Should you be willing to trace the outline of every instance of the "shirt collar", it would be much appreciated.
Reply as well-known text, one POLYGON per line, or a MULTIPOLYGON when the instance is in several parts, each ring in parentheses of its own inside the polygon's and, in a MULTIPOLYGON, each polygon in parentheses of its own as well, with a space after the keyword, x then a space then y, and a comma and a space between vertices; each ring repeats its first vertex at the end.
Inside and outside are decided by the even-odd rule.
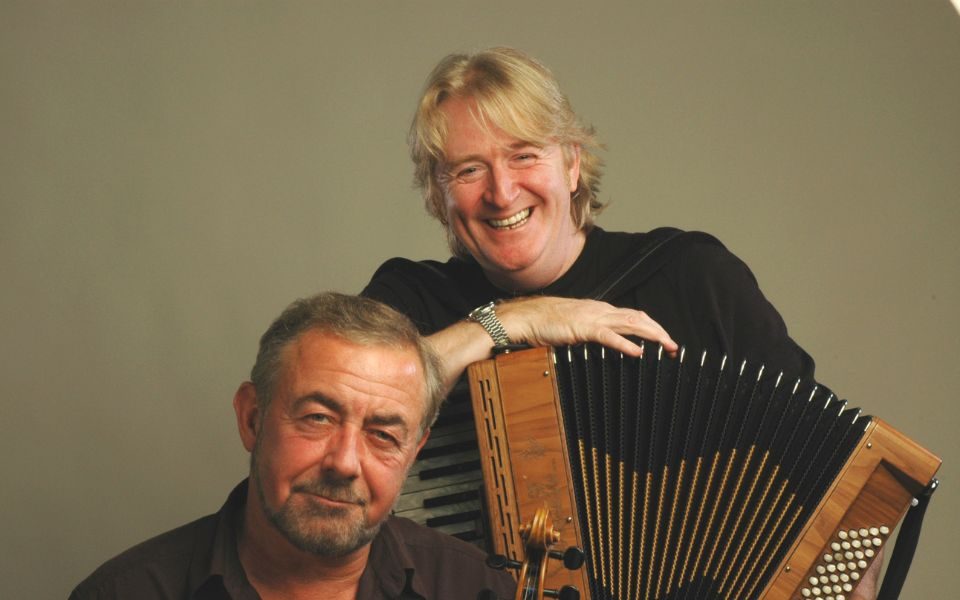
POLYGON ((199 541, 194 552, 187 581, 191 599, 200 600, 227 598, 233 600, 259 600, 259 596, 247 579, 239 558, 237 547, 238 533, 247 496, 248 483, 245 479, 233 489, 221 509, 216 515, 216 526, 211 538, 199 541))
POLYGON ((357 598, 425 598, 424 586, 416 572, 413 558, 393 525, 395 517, 390 516, 372 543, 368 563, 361 577, 357 598))
MULTIPOLYGON (((241 564, 237 548, 238 534, 248 490, 248 481, 244 480, 233 489, 216 517, 216 526, 212 537, 199 541, 194 551, 188 578, 188 588, 191 600, 259 600, 259 596, 248 580, 241 564)), ((393 525, 394 517, 389 517, 372 543, 368 563, 361 577, 357 598, 424 598, 424 586, 416 573, 413 559, 393 525)))

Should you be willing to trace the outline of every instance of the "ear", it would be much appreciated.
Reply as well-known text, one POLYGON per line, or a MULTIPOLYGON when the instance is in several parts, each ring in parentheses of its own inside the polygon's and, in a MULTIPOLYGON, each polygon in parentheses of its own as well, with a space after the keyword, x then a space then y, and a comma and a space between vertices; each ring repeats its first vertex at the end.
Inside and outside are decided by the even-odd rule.
POLYGON ((240 437, 245 448, 248 452, 252 452, 257 438, 260 417, 256 389, 251 381, 242 383, 235 394, 233 402, 240 437))
POLYGON ((430 435, 431 431, 429 427, 424 432, 420 440, 417 445, 416 455, 422 450, 430 435))
POLYGON ((567 154, 568 158, 567 170, 568 182, 571 194, 575 192, 579 184, 580 164, 580 146, 577 144, 571 144, 568 148, 567 154))

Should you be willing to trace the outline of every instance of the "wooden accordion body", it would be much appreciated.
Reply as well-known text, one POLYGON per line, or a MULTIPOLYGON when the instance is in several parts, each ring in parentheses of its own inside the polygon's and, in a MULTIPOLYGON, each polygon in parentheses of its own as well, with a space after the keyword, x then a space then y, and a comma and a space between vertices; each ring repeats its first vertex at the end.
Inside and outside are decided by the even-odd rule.
POLYGON ((588 558, 585 568, 572 572, 553 564, 547 577, 548 588, 574 584, 586 599, 685 598, 825 598, 840 600, 849 595, 916 495, 932 480, 940 460, 878 419, 864 416, 821 388, 783 381, 775 374, 706 357, 669 359, 648 343, 644 359, 607 355, 598 345, 523 350, 471 365, 469 375, 484 476, 489 531, 496 552, 519 557, 523 551, 518 527, 546 504, 561 535, 561 544, 581 546, 588 558))

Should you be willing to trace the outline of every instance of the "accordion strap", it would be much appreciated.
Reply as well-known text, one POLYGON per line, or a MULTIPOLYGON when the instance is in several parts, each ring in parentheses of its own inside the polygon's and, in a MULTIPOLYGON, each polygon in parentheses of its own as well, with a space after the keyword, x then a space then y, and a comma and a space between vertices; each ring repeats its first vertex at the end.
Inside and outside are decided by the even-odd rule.
POLYGON ((687 232, 674 228, 665 227, 652 230, 647 233, 643 243, 602 283, 588 297, 595 300, 604 300, 617 297, 626 290, 634 287, 652 275, 674 254, 681 249, 695 242, 705 242, 723 246, 714 236, 701 232, 687 232))
POLYGON ((930 483, 916 498, 916 504, 911 506, 906 515, 902 524, 878 595, 876 600, 895 600, 899 597, 908 572, 911 565, 919 538, 923 518, 931 497, 940 483, 935 477, 930 483))

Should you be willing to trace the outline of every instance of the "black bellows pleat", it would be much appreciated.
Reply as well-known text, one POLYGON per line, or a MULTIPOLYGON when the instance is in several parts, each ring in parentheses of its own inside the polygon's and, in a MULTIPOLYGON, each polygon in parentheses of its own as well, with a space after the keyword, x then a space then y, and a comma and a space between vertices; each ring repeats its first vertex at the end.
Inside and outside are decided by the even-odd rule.
POLYGON ((574 482, 592 597, 596 600, 659 598, 674 600, 756 598, 857 443, 869 420, 811 382, 785 381, 782 374, 764 366, 738 363, 721 356, 680 354, 672 359, 657 346, 646 344, 643 358, 626 357, 589 343, 556 350, 557 381, 574 482))

